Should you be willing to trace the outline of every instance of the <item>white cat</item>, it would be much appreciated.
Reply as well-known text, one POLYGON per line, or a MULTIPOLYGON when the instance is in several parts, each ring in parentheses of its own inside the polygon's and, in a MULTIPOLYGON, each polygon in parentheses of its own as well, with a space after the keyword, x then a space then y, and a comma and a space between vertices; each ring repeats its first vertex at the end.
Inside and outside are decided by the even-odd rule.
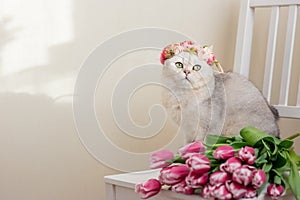
POLYGON ((276 110, 270 106, 257 88, 249 81, 241 75, 234 73, 218 73, 213 68, 217 63, 213 54, 208 47, 202 47, 190 41, 187 41, 182 43, 170 45, 163 50, 161 61, 164 64, 163 69, 163 83, 170 89, 164 93, 163 103, 172 117, 179 126, 180 130, 185 134, 186 143, 198 140, 203 141, 206 134, 210 133, 226 135, 233 134, 238 135, 240 130, 244 127, 250 125, 262 130, 272 135, 279 136, 279 130, 276 121, 278 115, 276 110))

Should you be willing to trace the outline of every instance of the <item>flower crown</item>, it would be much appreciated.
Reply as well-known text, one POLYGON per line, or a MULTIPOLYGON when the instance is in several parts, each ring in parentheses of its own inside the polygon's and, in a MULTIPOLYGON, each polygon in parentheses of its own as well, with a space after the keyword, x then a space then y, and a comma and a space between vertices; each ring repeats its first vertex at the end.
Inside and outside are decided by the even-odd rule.
POLYGON ((204 45, 200 45, 192 41, 182 41, 184 42, 176 43, 172 44, 165 47, 162 51, 160 59, 161 63, 164 64, 165 60, 166 60, 182 52, 188 52, 192 54, 196 55, 202 60, 206 61, 208 65, 212 66, 216 71, 220 72, 224 72, 221 66, 217 60, 216 61, 215 55, 212 50, 213 47, 211 46, 204 45))

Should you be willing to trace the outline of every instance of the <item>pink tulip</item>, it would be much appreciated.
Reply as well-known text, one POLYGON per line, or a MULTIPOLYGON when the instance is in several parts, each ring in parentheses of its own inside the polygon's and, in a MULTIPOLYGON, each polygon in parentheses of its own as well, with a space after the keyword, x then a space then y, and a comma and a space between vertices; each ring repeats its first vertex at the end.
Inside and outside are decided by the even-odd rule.
POLYGON ((234 148, 232 146, 224 145, 225 146, 221 146, 216 149, 213 153, 213 157, 217 159, 221 159, 225 160, 234 156, 235 152, 234 148))
POLYGON ((210 161, 206 156, 199 154, 194 154, 190 156, 190 157, 186 162, 186 163, 191 169, 193 171, 197 173, 202 174, 208 172, 210 169, 210 161))
POLYGON ((223 184, 227 181, 231 179, 230 175, 226 172, 220 171, 219 171, 212 173, 210 176, 209 181, 211 185, 213 185, 218 186, 223 184))
POLYGON ((246 146, 242 148, 241 148, 238 153, 238 157, 243 161, 250 165, 253 165, 256 159, 255 155, 255 151, 252 147, 246 146))
POLYGON ((259 169, 259 170, 253 172, 253 175, 252 184, 254 188, 258 188, 262 186, 266 180, 267 177, 266 176, 265 172, 263 170, 259 169))
POLYGON ((232 157, 230 158, 224 163, 220 165, 220 170, 223 171, 227 172, 231 174, 238 168, 242 166, 242 163, 240 159, 235 157, 232 157))
POLYGON ((211 192, 212 190, 211 185, 208 184, 206 185, 202 188, 202 191, 201 196, 206 199, 210 198, 211 196, 211 192))
POLYGON ((225 185, 228 190, 229 191, 230 191, 233 196, 234 199, 239 199, 244 197, 247 192, 247 188, 244 186, 232 181, 227 181, 225 185))
POLYGON ((179 183, 172 186, 172 191, 179 193, 182 193, 188 195, 194 194, 194 190, 196 190, 188 186, 186 182, 185 181, 184 179, 183 181, 182 181, 179 183))
POLYGON ((161 188, 161 184, 158 180, 154 179, 150 179, 144 183, 137 184, 135 187, 135 192, 140 194, 142 199, 146 199, 151 197, 159 193, 159 192, 161 188))
POLYGON ((269 196, 273 199, 279 199, 280 195, 281 197, 284 192, 284 187, 282 185, 270 184, 267 188, 267 192, 269 196))
POLYGON ((252 173, 256 168, 251 166, 245 165, 243 165, 234 171, 232 176, 232 180, 240 184, 245 186, 249 185, 252 181, 252 173))
POLYGON ((196 173, 192 171, 193 172, 190 172, 188 176, 185 179, 185 181, 189 187, 196 188, 198 188, 203 185, 207 183, 208 181, 208 173, 200 174, 196 173))
POLYGON ((205 149, 204 145, 200 142, 193 142, 195 143, 191 143, 179 149, 178 151, 181 156, 184 160, 188 159, 192 154, 197 153, 204 153, 205 149))
POLYGON ((215 188, 213 189, 215 190, 211 190, 211 196, 220 200, 227 200, 232 199, 232 195, 228 190, 225 185, 221 185, 215 188))
POLYGON ((185 178, 189 173, 190 172, 189 168, 185 165, 174 165, 176 166, 171 166, 163 168, 160 172, 159 179, 161 183, 168 185, 174 185, 180 182, 185 179, 185 178))
POLYGON ((150 167, 151 169, 155 169, 165 167, 170 165, 172 163, 167 161, 168 160, 170 160, 174 158, 174 154, 171 151, 167 150, 163 150, 152 154, 150 160, 150 167))
POLYGON ((251 187, 247 187, 247 191, 245 195, 245 198, 253 198, 257 197, 257 190, 255 188, 251 187))

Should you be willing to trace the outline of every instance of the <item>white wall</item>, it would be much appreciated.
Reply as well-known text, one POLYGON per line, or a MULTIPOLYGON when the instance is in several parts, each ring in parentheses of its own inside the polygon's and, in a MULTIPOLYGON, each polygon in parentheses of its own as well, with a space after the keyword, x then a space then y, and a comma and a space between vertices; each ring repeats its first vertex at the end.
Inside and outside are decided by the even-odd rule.
MULTIPOLYGON (((0 199, 7 200, 22 199, 27 200, 68 199, 72 200, 91 199, 104 199, 104 189, 103 176, 119 172, 94 159, 86 150, 79 138, 73 117, 72 101, 76 79, 82 62, 97 45, 118 33, 140 27, 158 27, 174 30, 185 34, 204 44, 214 44, 216 55, 226 70, 232 69, 239 8, 239 0, 192 0, 188 1, 168 0, 161 1, 157 0, 148 1, 130 0, 126 1, 118 0, 107 1, 101 0, 54 0, 50 1, 30 0, 25 1, 17 0, 1 0, 0 5, 0 164, 0 199)), ((119 130, 113 122, 109 108, 102 103, 108 100, 104 98, 111 92, 112 87, 109 83, 120 78, 126 70, 141 63, 158 59, 159 51, 150 51, 145 53, 129 55, 114 63, 114 70, 109 72, 106 78, 96 92, 96 113, 98 117, 102 115, 107 116, 104 123, 106 135, 123 150, 136 153, 141 152, 147 153, 161 148, 174 137, 176 129, 172 123, 168 120, 165 128, 157 135, 147 140, 127 136, 119 130), (104 85, 104 89, 99 89, 104 85)), ((147 113, 149 106, 160 101, 160 89, 153 86, 143 88, 133 96, 130 106, 133 119, 139 124, 144 124, 148 122, 147 113)), ((299 121, 286 119, 279 122, 286 135, 300 130, 299 121)), ((133 160, 127 160, 137 169, 145 168, 145 166, 133 160)), ((118 160, 118 155, 111 155, 105 149, 102 153, 118 160)), ((173 142, 180 146, 180 138, 173 142)), ((259 85, 259 80, 253 80, 259 85)))

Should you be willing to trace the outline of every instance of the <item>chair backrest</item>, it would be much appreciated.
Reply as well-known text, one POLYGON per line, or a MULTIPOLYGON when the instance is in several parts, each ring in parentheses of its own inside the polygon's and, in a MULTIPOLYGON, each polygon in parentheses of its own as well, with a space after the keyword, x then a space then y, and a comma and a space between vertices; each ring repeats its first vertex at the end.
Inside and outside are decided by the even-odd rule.
POLYGON ((254 24, 254 12, 256 8, 263 7, 272 7, 270 22, 269 27, 268 40, 266 52, 265 69, 263 85, 263 93, 267 100, 270 101, 274 66, 276 44, 280 7, 284 6, 288 6, 288 15, 286 31, 285 48, 283 58, 283 64, 279 97, 279 101, 278 105, 273 105, 278 109, 280 117, 300 118, 300 79, 299 81, 297 99, 297 104, 293 106, 288 105, 289 91, 292 67, 292 62, 294 45, 296 28, 296 24, 298 7, 300 4, 300 0, 241 0, 240 14, 239 18, 238 29, 235 53, 234 67, 233 71, 243 75, 249 78, 252 39, 254 24))

